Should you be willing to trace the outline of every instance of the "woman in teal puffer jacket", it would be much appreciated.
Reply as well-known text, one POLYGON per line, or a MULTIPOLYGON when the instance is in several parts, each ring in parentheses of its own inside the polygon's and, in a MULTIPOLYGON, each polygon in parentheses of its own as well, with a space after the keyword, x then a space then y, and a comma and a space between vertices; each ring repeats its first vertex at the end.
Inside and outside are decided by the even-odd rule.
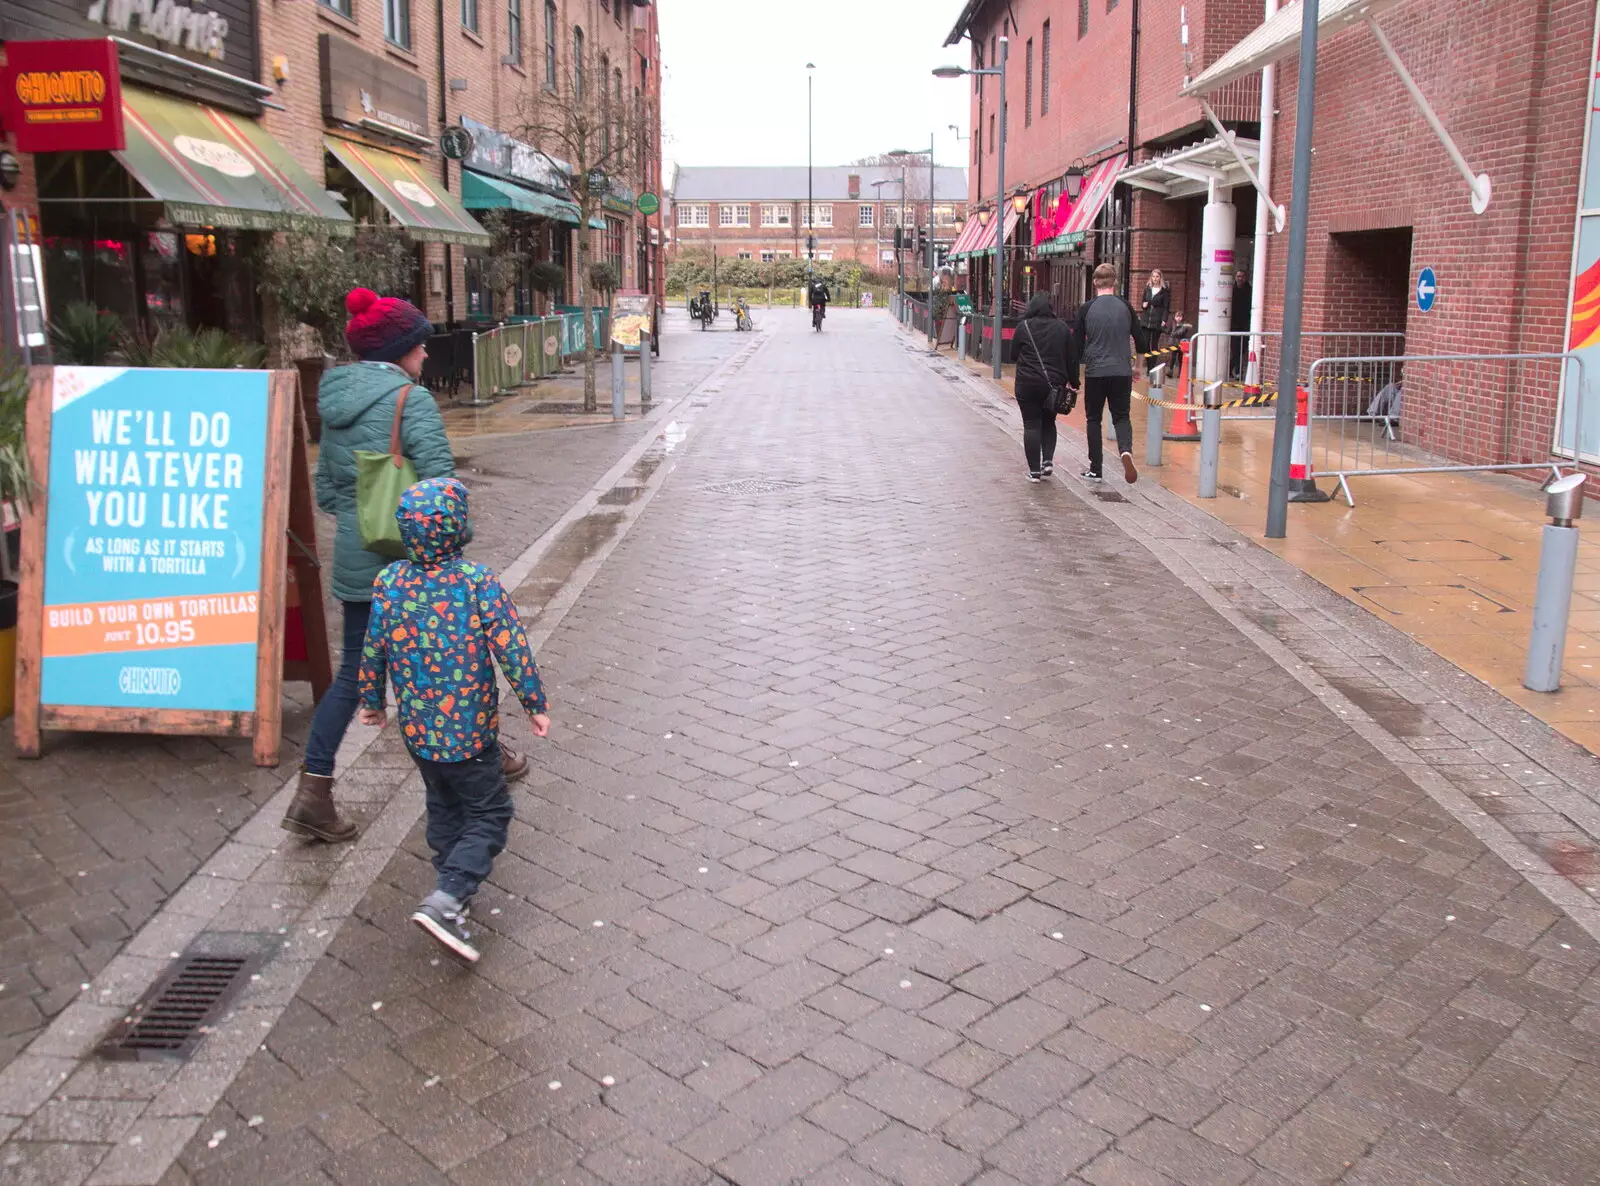
MULTIPOLYGON (((315 484, 318 506, 337 517, 331 586, 343 607, 342 656, 339 670, 314 715, 296 793, 283 820, 283 828, 302 836, 328 842, 347 841, 356 835, 356 825, 340 818, 332 797, 335 756, 356 709, 358 673, 376 577, 391 559, 363 548, 357 520, 355 451, 387 452, 400 391, 408 387, 401 426, 402 449, 421 479, 455 476, 452 451, 434 398, 416 382, 426 355, 425 342, 433 327, 412 304, 358 287, 345 298, 351 318, 345 330, 347 343, 360 361, 326 372, 320 384, 318 407, 323 427, 315 484)), ((504 750, 507 778, 523 773, 526 759, 504 750)))

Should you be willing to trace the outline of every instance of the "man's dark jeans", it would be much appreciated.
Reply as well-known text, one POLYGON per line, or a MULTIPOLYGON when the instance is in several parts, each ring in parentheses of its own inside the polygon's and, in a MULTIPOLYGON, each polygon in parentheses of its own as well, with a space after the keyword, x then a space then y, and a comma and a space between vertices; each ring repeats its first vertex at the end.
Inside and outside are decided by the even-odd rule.
POLYGON ((1132 442, 1130 411, 1132 379, 1126 376, 1085 377, 1084 398, 1090 472, 1098 475, 1102 473, 1103 457, 1102 428, 1104 411, 1109 406, 1116 435, 1119 453, 1131 452, 1132 442))
POLYGON ((504 850, 514 810, 497 743, 493 742, 475 757, 459 762, 436 762, 412 754, 425 784, 427 817, 426 835, 437 874, 437 888, 464 903, 472 897, 491 870, 494 857, 504 850))
POLYGON ((304 768, 310 774, 329 776, 334 775, 336 754, 358 706, 358 685, 361 656, 371 610, 371 602, 343 602, 343 634, 341 663, 330 687, 316 707, 306 745, 304 768))

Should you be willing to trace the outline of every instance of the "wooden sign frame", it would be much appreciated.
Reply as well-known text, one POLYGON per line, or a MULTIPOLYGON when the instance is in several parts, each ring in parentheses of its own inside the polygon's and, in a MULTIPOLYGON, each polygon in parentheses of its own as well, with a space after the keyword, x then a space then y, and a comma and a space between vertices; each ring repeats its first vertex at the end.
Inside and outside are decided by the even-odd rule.
MULTIPOLYGON (((23 519, 17 643, 17 680, 14 730, 18 757, 38 758, 43 729, 251 737, 256 765, 273 767, 278 763, 282 725, 283 646, 290 509, 298 503, 300 526, 314 528, 304 429, 295 370, 270 371, 263 471, 261 555, 254 712, 137 707, 52 705, 41 702, 49 471, 53 408, 54 367, 31 367, 26 437, 37 490, 23 519)), ((301 556, 297 575, 310 568, 310 581, 301 587, 312 682, 319 652, 326 678, 328 650, 320 581, 313 553, 307 566, 301 556)))

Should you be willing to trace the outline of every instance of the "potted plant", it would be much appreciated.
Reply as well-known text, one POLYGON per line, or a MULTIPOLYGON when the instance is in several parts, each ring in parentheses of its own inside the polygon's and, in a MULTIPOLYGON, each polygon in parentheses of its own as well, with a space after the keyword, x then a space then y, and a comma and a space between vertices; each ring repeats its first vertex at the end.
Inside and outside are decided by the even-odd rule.
POLYGON ((276 303, 280 324, 294 344, 288 351, 298 373, 311 439, 321 437, 316 395, 323 371, 334 360, 348 354, 342 333, 348 317, 343 300, 352 287, 367 287, 386 294, 410 294, 416 263, 412 246, 392 227, 363 226, 352 236, 285 233, 269 238, 259 255, 260 292, 276 303), (308 327, 310 334, 291 332, 300 326, 308 327))
POLYGON ((16 619, 18 589, 15 551, 20 526, 8 523, 29 506, 33 492, 25 439, 25 426, 29 387, 28 371, 16 358, 0 355, 0 525, 0 591, 0 720, 11 714, 14 700, 16 619))
POLYGON ((76 302, 66 305, 49 327, 54 358, 57 364, 93 366, 106 365, 122 337, 122 324, 115 315, 86 302, 76 302))

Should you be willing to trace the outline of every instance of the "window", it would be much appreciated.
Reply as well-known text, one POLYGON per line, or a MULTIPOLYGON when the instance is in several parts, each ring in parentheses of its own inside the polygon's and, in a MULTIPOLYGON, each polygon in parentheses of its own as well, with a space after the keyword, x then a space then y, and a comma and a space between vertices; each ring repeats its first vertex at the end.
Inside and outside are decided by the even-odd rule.
POLYGON ((1048 115, 1050 96, 1050 72, 1051 24, 1047 19, 1043 24, 1042 30, 1040 64, 1040 116, 1048 115))
MULTIPOLYGON (((573 26, 573 98, 580 102, 584 101, 584 31, 577 26, 573 26)), ((1089 0, 1083 0, 1084 4, 1089 0)))
POLYGON ((383 27, 386 40, 404 49, 410 50, 412 41, 410 0, 383 0, 383 27))
POLYGON ((611 264, 620 283, 624 277, 623 263, 624 225, 621 219, 609 216, 605 217, 606 228, 604 234, 604 254, 607 262, 611 264))
POLYGON ((719 226, 730 227, 735 225, 735 211, 733 206, 729 204, 720 204, 718 214, 718 222, 719 226))
POLYGON ((995 117, 992 112, 989 117, 989 128, 988 137, 989 151, 992 155, 995 150, 995 117))
POLYGON ((349 19, 353 19, 353 0, 317 0, 321 5, 349 19))
POLYGON ((900 225, 901 210, 899 206, 886 203, 883 209, 882 225, 887 228, 896 227, 900 225))
POLYGON ((734 209, 735 219, 734 225, 741 227, 748 227, 750 224, 751 208, 749 204, 737 204, 732 208, 734 209))
POLYGON ((602 134, 602 160, 609 158, 612 148, 613 115, 608 88, 609 56, 602 53, 599 60, 599 73, 600 99, 603 129, 602 134))
MULTIPOLYGON (((612 0, 613 17, 615 22, 619 26, 623 24, 624 11, 626 0, 612 0)), ((602 0, 602 8, 604 8, 604 0, 602 0)))
POLYGON ((1090 0, 1079 0, 1078 35, 1080 39, 1087 35, 1089 28, 1090 0))
POLYGON ((1031 126, 1033 106, 1034 68, 1034 43, 1031 38, 1026 41, 1025 54, 1025 110, 1024 114, 1025 126, 1031 126))
POLYGON ((623 146, 623 138, 625 122, 623 104, 623 88, 622 73, 620 68, 614 68, 613 75, 612 108, 615 125, 615 131, 619 152, 619 158, 624 157, 623 146))
POLYGON ((786 227, 792 225, 792 210, 788 204, 763 204, 761 207, 760 222, 763 227, 780 226, 786 227))
POLYGON ((761 263, 773 263, 776 258, 776 251, 769 249, 763 249, 760 254, 761 263))
POLYGON ((834 257, 834 252, 830 250, 820 250, 815 253, 816 262, 831 262, 834 257))
POLYGON ((704 203, 680 204, 677 208, 677 219, 679 227, 709 227, 709 205, 704 203))
POLYGON ((555 0, 546 0, 545 13, 545 88, 551 91, 556 90, 558 83, 557 45, 558 39, 558 12, 555 0))
POLYGON ((808 227, 833 227, 833 204, 817 204, 806 209, 802 225, 808 227))
POLYGON ((479 15, 478 0, 461 0, 460 7, 460 17, 462 26, 476 35, 479 31, 479 15))
POLYGON ((776 253, 779 259, 780 258, 786 259, 793 258, 793 252, 789 250, 780 250, 776 253))
POLYGON ((858 208, 858 226, 870 228, 874 226, 874 207, 867 205, 863 205, 858 208))
POLYGON ((948 205, 939 205, 934 208, 934 216, 937 224, 943 226, 950 226, 956 223, 956 212, 954 206, 948 205))
POLYGON ((513 63, 520 64, 523 58, 522 45, 522 0, 507 0, 507 15, 508 55, 513 63))
POLYGON ((736 258, 743 260, 748 260, 752 259, 752 254, 748 251, 740 251, 736 253, 736 258))

